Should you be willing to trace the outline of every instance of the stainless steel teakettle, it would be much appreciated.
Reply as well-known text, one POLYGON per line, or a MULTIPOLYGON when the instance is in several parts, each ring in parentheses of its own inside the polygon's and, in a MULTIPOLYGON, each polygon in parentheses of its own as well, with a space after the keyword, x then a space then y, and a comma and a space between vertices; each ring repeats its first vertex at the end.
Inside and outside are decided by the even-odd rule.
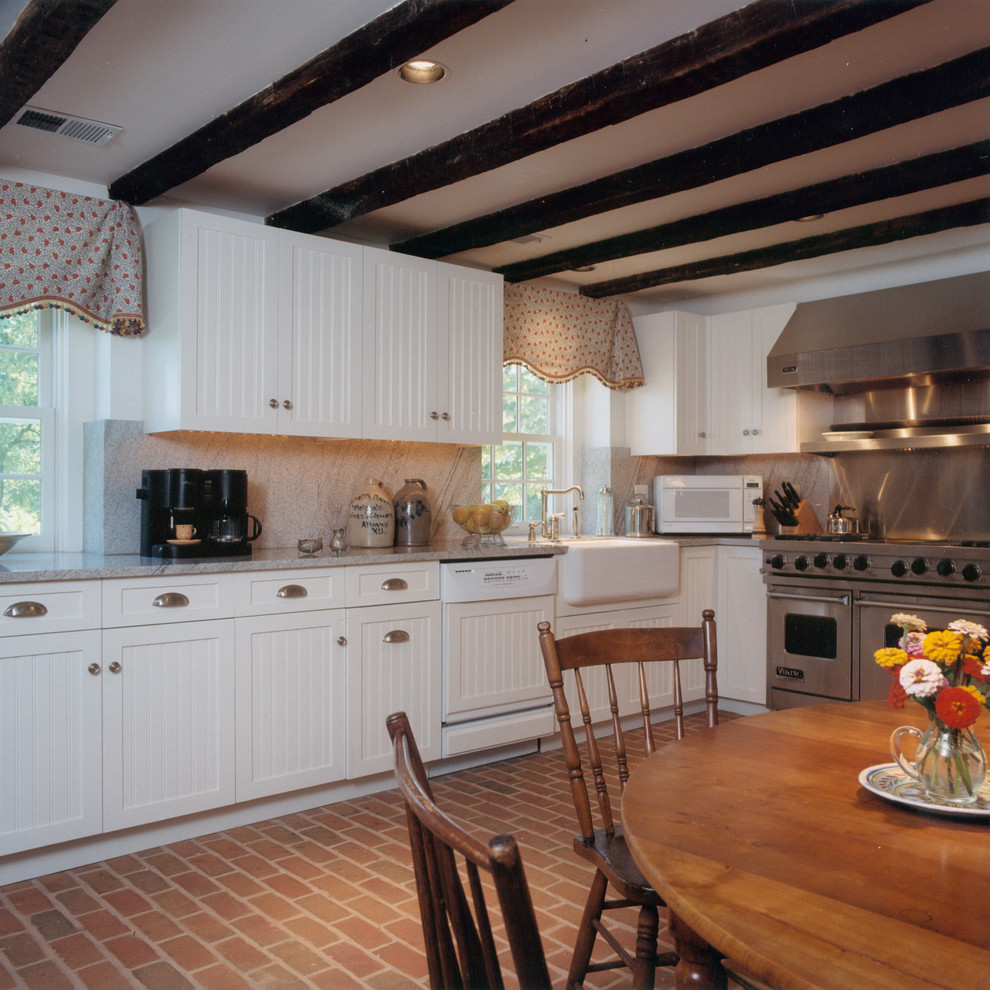
POLYGON ((837 504, 833 511, 828 517, 827 524, 827 530, 828 534, 841 535, 858 534, 859 530, 859 524, 857 518, 842 516, 843 511, 854 511, 852 507, 837 504))

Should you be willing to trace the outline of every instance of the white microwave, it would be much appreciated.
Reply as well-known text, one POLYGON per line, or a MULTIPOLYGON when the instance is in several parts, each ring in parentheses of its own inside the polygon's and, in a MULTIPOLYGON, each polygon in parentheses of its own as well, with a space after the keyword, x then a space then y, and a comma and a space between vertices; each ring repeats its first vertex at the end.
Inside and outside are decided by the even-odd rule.
POLYGON ((761 476, 721 475, 669 475, 655 477, 653 482, 654 528, 657 533, 715 533, 722 534, 753 533, 755 509, 752 501, 763 496, 763 484, 761 476))

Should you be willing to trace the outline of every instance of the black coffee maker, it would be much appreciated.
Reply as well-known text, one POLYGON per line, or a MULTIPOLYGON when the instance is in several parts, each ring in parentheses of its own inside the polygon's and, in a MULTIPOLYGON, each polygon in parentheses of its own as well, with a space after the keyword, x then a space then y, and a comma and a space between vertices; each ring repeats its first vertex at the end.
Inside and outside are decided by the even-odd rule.
POLYGON ((174 559, 194 557, 241 556, 251 554, 251 543, 262 534, 261 522, 247 513, 247 476, 245 471, 224 469, 207 471, 187 468, 142 471, 141 485, 136 494, 141 503, 140 556, 174 559))

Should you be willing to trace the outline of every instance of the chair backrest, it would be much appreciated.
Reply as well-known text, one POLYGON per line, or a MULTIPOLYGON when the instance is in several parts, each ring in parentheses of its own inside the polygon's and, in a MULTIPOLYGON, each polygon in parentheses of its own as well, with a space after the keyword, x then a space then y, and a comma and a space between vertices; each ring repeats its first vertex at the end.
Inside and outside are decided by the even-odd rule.
POLYGON ((437 807, 406 713, 388 715, 387 726, 394 746, 395 777, 407 810, 407 820, 431 985, 434 990, 460 990, 464 988, 502 989, 503 982, 479 870, 492 877, 519 986, 539 990, 551 987, 544 952, 518 846, 511 835, 497 835, 486 844, 464 830, 437 807), (462 857, 461 871, 456 857, 462 857))
POLYGON ((615 831, 602 752, 594 730, 589 696, 581 671, 593 668, 604 670, 619 787, 622 791, 629 777, 628 756, 613 667, 633 664, 647 755, 655 750, 647 663, 671 662, 676 738, 681 739, 684 734, 680 661, 701 658, 704 664, 707 725, 718 724, 717 657, 714 611, 705 609, 700 626, 595 630, 555 639, 549 622, 539 622, 539 640, 561 733, 562 747, 583 840, 594 841, 595 824, 578 746, 564 689, 563 671, 572 671, 581 719, 585 726, 588 754, 602 826, 610 836, 615 831))

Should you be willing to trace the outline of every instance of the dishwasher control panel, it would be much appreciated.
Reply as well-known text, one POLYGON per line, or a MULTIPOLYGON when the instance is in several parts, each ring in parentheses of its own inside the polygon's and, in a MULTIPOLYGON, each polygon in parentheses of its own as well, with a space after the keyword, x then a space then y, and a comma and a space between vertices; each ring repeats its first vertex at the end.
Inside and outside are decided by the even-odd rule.
POLYGON ((441 578, 440 590, 442 602, 459 602, 486 601, 554 594, 556 590, 556 562, 554 557, 529 558, 453 562, 440 564, 441 578))

